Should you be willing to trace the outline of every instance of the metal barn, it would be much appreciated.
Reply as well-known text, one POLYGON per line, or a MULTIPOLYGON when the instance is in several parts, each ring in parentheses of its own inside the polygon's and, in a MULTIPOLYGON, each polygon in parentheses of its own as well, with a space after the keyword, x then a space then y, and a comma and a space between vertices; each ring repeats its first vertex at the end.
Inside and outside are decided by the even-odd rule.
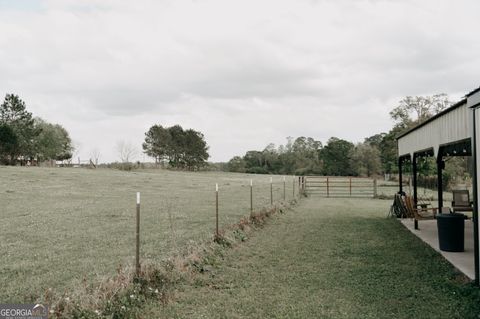
POLYGON ((435 157, 437 167, 438 187, 438 208, 443 207, 442 171, 445 166, 445 159, 451 156, 473 156, 474 169, 472 173, 473 185, 473 191, 472 195, 474 203, 473 214, 473 228, 475 283, 479 284, 480 267, 479 262, 479 237, 478 202, 480 197, 478 184, 480 180, 480 149, 480 125, 480 88, 467 94, 465 98, 447 109, 401 135, 397 139, 398 144, 399 186, 402 193, 402 174, 406 165, 411 165, 414 203, 418 202, 417 183, 418 174, 417 170, 418 160, 423 157, 435 157))

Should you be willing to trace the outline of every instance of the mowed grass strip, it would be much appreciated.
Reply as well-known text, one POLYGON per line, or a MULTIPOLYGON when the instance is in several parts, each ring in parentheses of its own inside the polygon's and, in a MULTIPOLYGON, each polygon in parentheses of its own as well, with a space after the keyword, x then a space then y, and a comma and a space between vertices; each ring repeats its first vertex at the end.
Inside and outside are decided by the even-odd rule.
POLYGON ((211 271, 198 275, 192 284, 185 284, 177 289, 176 301, 165 306, 154 303, 146 306, 144 316, 154 318, 479 318, 480 310, 479 289, 468 283, 443 258, 406 230, 398 221, 384 218, 391 202, 371 199, 338 199, 310 198, 304 200, 292 211, 273 219, 265 229, 253 233, 248 241, 216 257, 211 271))
MULTIPOLYGON (((201 173, 158 170, 142 170, 131 172, 106 169, 89 169, 21 167, 0 167, 0 302, 16 303, 40 300, 49 287, 59 294, 73 290, 85 280, 89 283, 114 274, 119 265, 132 264, 135 251, 135 212, 136 192, 141 192, 141 259, 156 262, 167 258, 191 243, 211 238, 215 225, 215 182, 220 186, 220 227, 232 224, 250 213, 250 179, 254 179, 254 208, 259 209, 270 206, 270 176, 209 172, 201 173)), ((279 201, 283 196, 283 176, 274 176, 274 200, 279 201)), ((292 198, 292 183, 287 183, 287 200, 292 198)))

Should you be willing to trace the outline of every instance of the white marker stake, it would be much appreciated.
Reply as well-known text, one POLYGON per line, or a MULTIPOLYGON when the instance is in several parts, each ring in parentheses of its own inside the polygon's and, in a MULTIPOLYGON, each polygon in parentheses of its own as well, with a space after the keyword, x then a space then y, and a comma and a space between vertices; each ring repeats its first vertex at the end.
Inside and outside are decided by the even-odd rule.
POLYGON ((216 188, 215 186, 216 192, 216 239, 220 238, 219 237, 219 215, 218 210, 219 212, 218 194, 218 183, 216 183, 216 188))
POLYGON ((137 201, 136 210, 136 253, 135 257, 136 263, 136 276, 138 277, 140 274, 140 261, 139 257, 140 251, 140 192, 137 192, 137 196, 136 197, 137 201))

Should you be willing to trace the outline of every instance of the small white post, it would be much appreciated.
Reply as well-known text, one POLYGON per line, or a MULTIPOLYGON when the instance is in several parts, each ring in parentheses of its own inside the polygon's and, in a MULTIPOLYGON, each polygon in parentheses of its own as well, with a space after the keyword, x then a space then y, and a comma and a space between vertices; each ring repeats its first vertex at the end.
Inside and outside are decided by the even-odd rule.
POLYGON ((136 197, 136 252, 135 256, 136 264, 136 276, 138 277, 140 274, 140 261, 139 257, 140 253, 140 192, 137 192, 136 197))
POLYGON ((215 187, 216 193, 216 239, 220 238, 219 237, 219 211, 218 194, 218 184, 217 182, 215 187))

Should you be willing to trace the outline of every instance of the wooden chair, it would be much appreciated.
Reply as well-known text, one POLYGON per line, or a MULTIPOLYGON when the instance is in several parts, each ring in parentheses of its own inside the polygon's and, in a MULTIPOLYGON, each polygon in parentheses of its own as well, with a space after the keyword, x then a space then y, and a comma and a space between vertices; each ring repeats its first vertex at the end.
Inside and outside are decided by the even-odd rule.
POLYGON ((409 216, 413 216, 415 229, 418 229, 418 221, 421 220, 426 220, 435 219, 437 214, 438 208, 429 207, 431 208, 423 207, 421 207, 415 206, 413 198, 410 196, 405 196, 405 203, 409 216))
POLYGON ((452 204, 453 212, 473 212, 473 203, 470 199, 468 190, 454 190, 452 191, 453 199, 452 204))

